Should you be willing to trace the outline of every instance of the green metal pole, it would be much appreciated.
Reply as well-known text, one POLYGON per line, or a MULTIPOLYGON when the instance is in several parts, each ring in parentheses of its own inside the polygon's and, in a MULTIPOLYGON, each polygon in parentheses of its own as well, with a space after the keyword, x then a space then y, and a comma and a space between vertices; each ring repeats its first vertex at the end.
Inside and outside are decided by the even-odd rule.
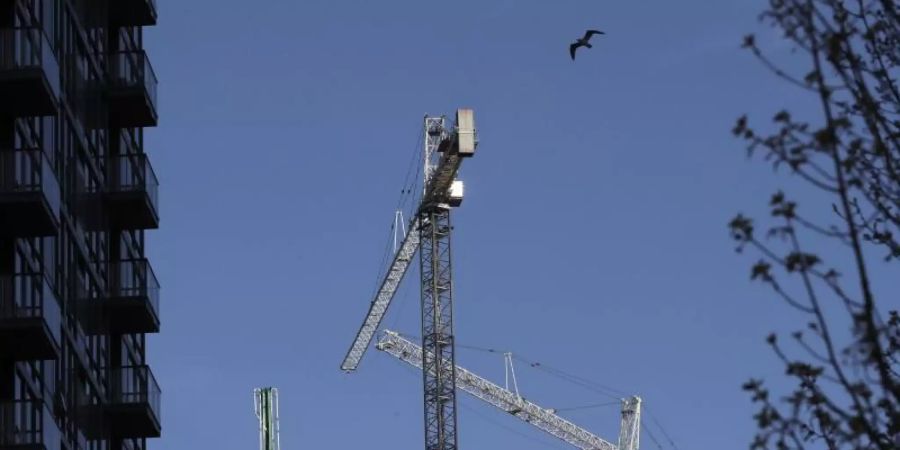
POLYGON ((277 389, 272 387, 266 387, 254 389, 254 398, 255 409, 259 422, 260 444, 260 450, 280 450, 280 443, 278 423, 278 398, 277 389))

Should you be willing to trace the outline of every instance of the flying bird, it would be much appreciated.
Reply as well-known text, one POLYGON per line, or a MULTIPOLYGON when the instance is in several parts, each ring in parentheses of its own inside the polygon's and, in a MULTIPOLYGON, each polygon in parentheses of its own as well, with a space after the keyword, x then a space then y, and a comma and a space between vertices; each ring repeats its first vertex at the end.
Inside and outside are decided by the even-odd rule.
POLYGON ((606 34, 602 31, 596 30, 587 30, 582 38, 577 39, 574 43, 571 44, 569 48, 571 57, 574 62, 575 58, 575 53, 577 48, 582 47, 592 48, 592 46, 589 42, 590 38, 596 34, 606 34))

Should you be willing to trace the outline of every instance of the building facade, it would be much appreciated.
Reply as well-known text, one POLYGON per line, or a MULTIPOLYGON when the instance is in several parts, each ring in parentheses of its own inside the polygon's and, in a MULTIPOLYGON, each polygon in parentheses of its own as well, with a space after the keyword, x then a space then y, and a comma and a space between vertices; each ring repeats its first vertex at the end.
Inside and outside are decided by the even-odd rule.
POLYGON ((143 145, 143 129, 157 125, 156 78, 143 45, 143 27, 155 25, 157 17, 155 0, 0 0, 0 449, 93 450, 146 449, 149 439, 161 436, 160 389, 146 359, 146 334, 159 332, 159 285, 145 253, 145 231, 158 228, 157 180, 143 145))

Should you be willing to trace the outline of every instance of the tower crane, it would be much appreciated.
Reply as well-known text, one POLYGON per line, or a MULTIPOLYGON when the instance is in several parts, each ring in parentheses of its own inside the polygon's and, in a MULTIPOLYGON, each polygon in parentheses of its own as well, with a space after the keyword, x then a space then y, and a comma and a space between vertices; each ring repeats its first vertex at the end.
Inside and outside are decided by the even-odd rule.
POLYGON ((426 350, 422 363, 424 391, 425 450, 457 450, 456 415, 456 384, 453 325, 450 210, 462 202, 463 183, 455 179, 463 159, 474 156, 476 141, 473 110, 460 108, 456 114, 456 123, 452 129, 447 129, 445 117, 426 116, 424 120, 425 146, 423 196, 400 248, 395 255, 364 321, 341 365, 342 369, 348 372, 355 371, 369 346, 417 250, 420 251, 422 346, 426 350))
MULTIPOLYGON (((641 398, 635 396, 622 400, 622 417, 618 445, 613 444, 559 416, 551 409, 544 408, 518 395, 518 389, 514 392, 500 386, 458 365, 455 369, 457 387, 467 393, 510 414, 519 419, 577 448, 587 450, 638 450, 639 444, 641 398)), ((427 351, 423 354, 422 348, 393 331, 385 330, 376 344, 376 348, 402 361, 419 369, 423 369, 423 361, 432 357, 427 351)))

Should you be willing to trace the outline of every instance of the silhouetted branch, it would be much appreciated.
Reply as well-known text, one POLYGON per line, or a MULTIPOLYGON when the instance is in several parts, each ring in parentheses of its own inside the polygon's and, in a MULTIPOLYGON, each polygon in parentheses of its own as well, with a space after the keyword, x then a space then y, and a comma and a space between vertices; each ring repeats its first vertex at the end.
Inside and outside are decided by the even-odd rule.
POLYGON ((781 30, 799 54, 808 57, 809 71, 803 78, 788 74, 760 50, 751 34, 743 43, 760 63, 784 81, 816 96, 822 115, 820 125, 794 121, 786 110, 773 117, 777 128, 767 135, 750 128, 746 117, 739 118, 732 132, 746 142, 749 155, 764 151, 764 159, 777 167, 787 164, 798 178, 830 198, 839 226, 825 226, 797 214, 797 204, 778 191, 770 200, 771 214, 780 224, 767 229, 765 235, 782 239, 764 243, 757 237, 752 219, 738 215, 728 224, 739 251, 750 248, 763 257, 751 269, 751 279, 764 281, 785 304, 809 316, 809 338, 800 332, 793 333, 801 359, 789 359, 773 334, 767 340, 797 386, 793 392, 775 404, 761 382, 752 380, 743 386, 761 408, 755 417, 759 430, 751 448, 802 448, 811 441, 833 449, 885 450, 900 447, 900 316, 893 310, 885 323, 878 307, 864 244, 888 248, 887 263, 900 260, 900 166, 900 90, 891 74, 900 71, 900 13, 893 0, 770 0, 760 19, 781 30), (835 269, 823 270, 820 256, 801 247, 801 236, 809 233, 844 245, 851 275, 845 287, 835 269), (833 297, 844 308, 826 313, 823 307, 833 297), (849 339, 830 330, 834 324, 845 326, 851 331, 849 339), (789 285, 793 280, 800 286, 799 290, 789 285))

